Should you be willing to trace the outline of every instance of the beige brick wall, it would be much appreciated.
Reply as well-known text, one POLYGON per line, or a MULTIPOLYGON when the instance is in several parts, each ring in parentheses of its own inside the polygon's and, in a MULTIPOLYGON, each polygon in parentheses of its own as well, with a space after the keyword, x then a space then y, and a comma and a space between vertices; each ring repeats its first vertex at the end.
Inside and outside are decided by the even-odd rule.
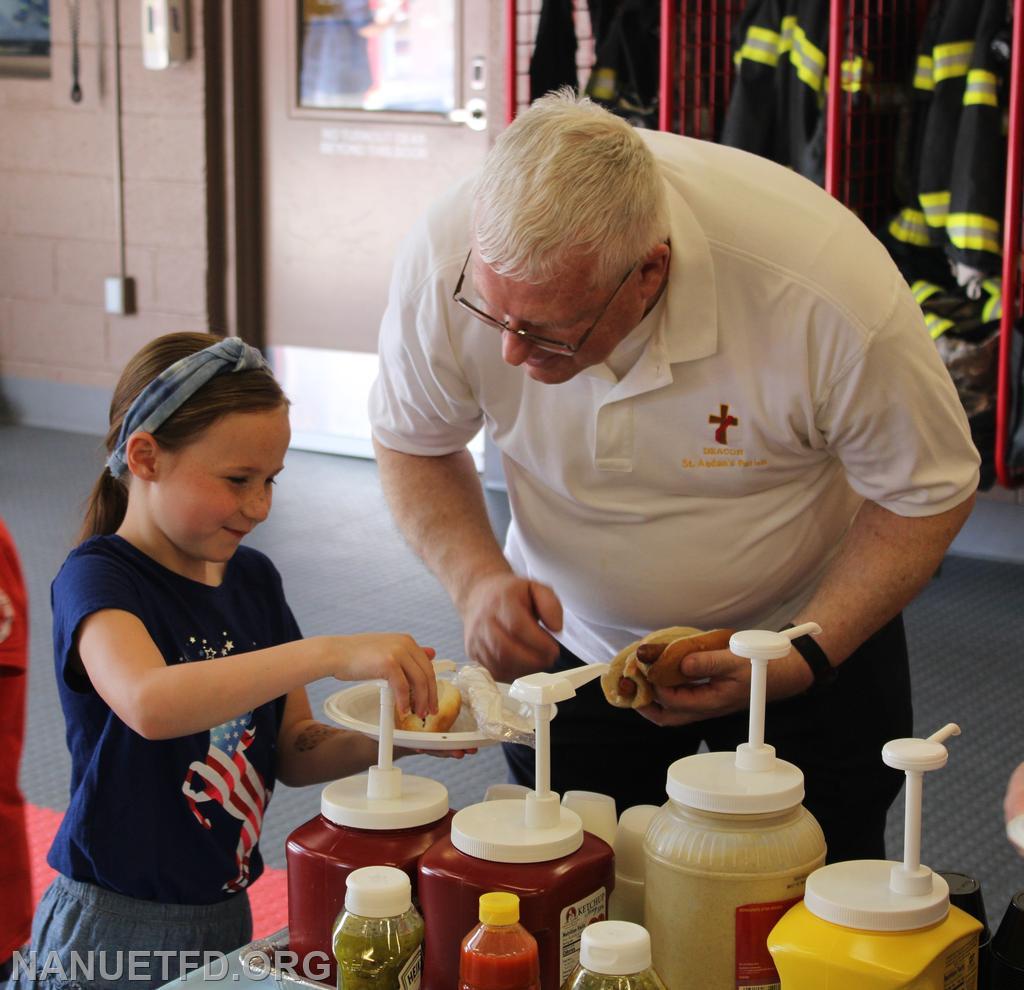
POLYGON ((71 103, 71 37, 67 3, 52 1, 52 58, 50 79, 0 78, 0 345, 0 377, 111 388, 127 358, 147 340, 169 329, 208 329, 203 47, 202 0, 189 2, 191 57, 186 64, 160 72, 142 68, 139 2, 121 0, 121 77, 127 274, 135 279, 138 313, 121 317, 104 313, 104 277, 118 272, 114 180, 115 154, 113 4, 108 0, 82 0, 80 46, 82 102, 71 103))

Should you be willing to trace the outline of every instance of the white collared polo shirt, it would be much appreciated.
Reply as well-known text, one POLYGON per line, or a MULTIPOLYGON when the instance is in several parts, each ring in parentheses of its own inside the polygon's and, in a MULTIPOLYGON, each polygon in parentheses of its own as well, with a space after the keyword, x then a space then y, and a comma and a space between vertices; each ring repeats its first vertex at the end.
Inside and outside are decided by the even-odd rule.
POLYGON ((471 179, 436 204, 412 232, 397 259, 380 340, 380 373, 369 400, 374 436, 386 447, 418 455, 442 455, 462 448, 483 424, 502 454, 512 513, 505 553, 517 572, 552 585, 566 609, 561 641, 584 660, 601 661, 650 629, 675 625, 779 628, 810 598, 863 498, 904 516, 934 515, 960 504, 977 486, 979 462, 958 397, 904 281, 884 250, 855 216, 809 181, 757 156, 681 136, 641 132, 661 164, 670 202, 672 254, 667 289, 643 323, 648 342, 621 381, 605 364, 589 368, 562 385, 541 385, 502 361, 499 336, 450 302, 468 248, 471 179))

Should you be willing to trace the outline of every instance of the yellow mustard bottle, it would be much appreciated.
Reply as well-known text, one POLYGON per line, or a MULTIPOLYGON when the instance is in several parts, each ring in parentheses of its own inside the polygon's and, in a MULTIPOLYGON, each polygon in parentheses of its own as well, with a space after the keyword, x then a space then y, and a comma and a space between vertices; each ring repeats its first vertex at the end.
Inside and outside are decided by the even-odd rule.
POLYGON ((978 943, 982 925, 978 920, 950 904, 948 883, 920 862, 921 803, 923 772, 942 768, 948 759, 944 741, 961 730, 952 722, 926 739, 899 739, 888 742, 881 752, 884 763, 907 773, 903 863, 869 860, 831 864, 815 871, 807 880, 803 902, 790 909, 768 934, 768 948, 780 976, 782 990, 978 990, 978 943))
POLYGON ((654 816, 645 834, 644 924, 650 932, 655 968, 670 990, 734 990, 739 987, 778 988, 778 976, 765 944, 768 931, 803 894, 806 877, 825 862, 826 844, 820 825, 802 804, 805 779, 795 765, 777 758, 773 747, 764 742, 767 663, 789 653, 792 637, 822 631, 815 623, 777 633, 758 629, 734 633, 729 650, 752 661, 749 739, 733 752, 700 753, 674 762, 667 771, 668 803, 654 816))

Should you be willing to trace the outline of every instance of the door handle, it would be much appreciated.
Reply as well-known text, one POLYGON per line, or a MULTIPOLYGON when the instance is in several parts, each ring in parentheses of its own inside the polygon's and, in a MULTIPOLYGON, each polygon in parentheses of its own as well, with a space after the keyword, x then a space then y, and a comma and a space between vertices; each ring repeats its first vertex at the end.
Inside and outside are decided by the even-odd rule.
POLYGON ((471 129, 477 131, 485 130, 487 125, 486 108, 486 101, 478 96, 468 100, 465 107, 456 109, 449 112, 448 117, 452 122, 464 124, 471 129))

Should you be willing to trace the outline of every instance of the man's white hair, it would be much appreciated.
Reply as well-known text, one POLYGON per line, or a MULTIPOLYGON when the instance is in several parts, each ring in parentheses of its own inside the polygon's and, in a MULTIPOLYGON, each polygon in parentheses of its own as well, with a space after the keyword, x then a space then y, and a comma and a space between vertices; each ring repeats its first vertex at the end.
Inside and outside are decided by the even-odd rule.
POLYGON ((480 258, 501 276, 538 285, 558 278, 569 265, 584 259, 592 265, 593 285, 612 285, 659 243, 668 239, 669 223, 663 182, 652 152, 628 123, 567 87, 538 99, 501 134, 487 157, 475 191, 472 228, 480 258))

